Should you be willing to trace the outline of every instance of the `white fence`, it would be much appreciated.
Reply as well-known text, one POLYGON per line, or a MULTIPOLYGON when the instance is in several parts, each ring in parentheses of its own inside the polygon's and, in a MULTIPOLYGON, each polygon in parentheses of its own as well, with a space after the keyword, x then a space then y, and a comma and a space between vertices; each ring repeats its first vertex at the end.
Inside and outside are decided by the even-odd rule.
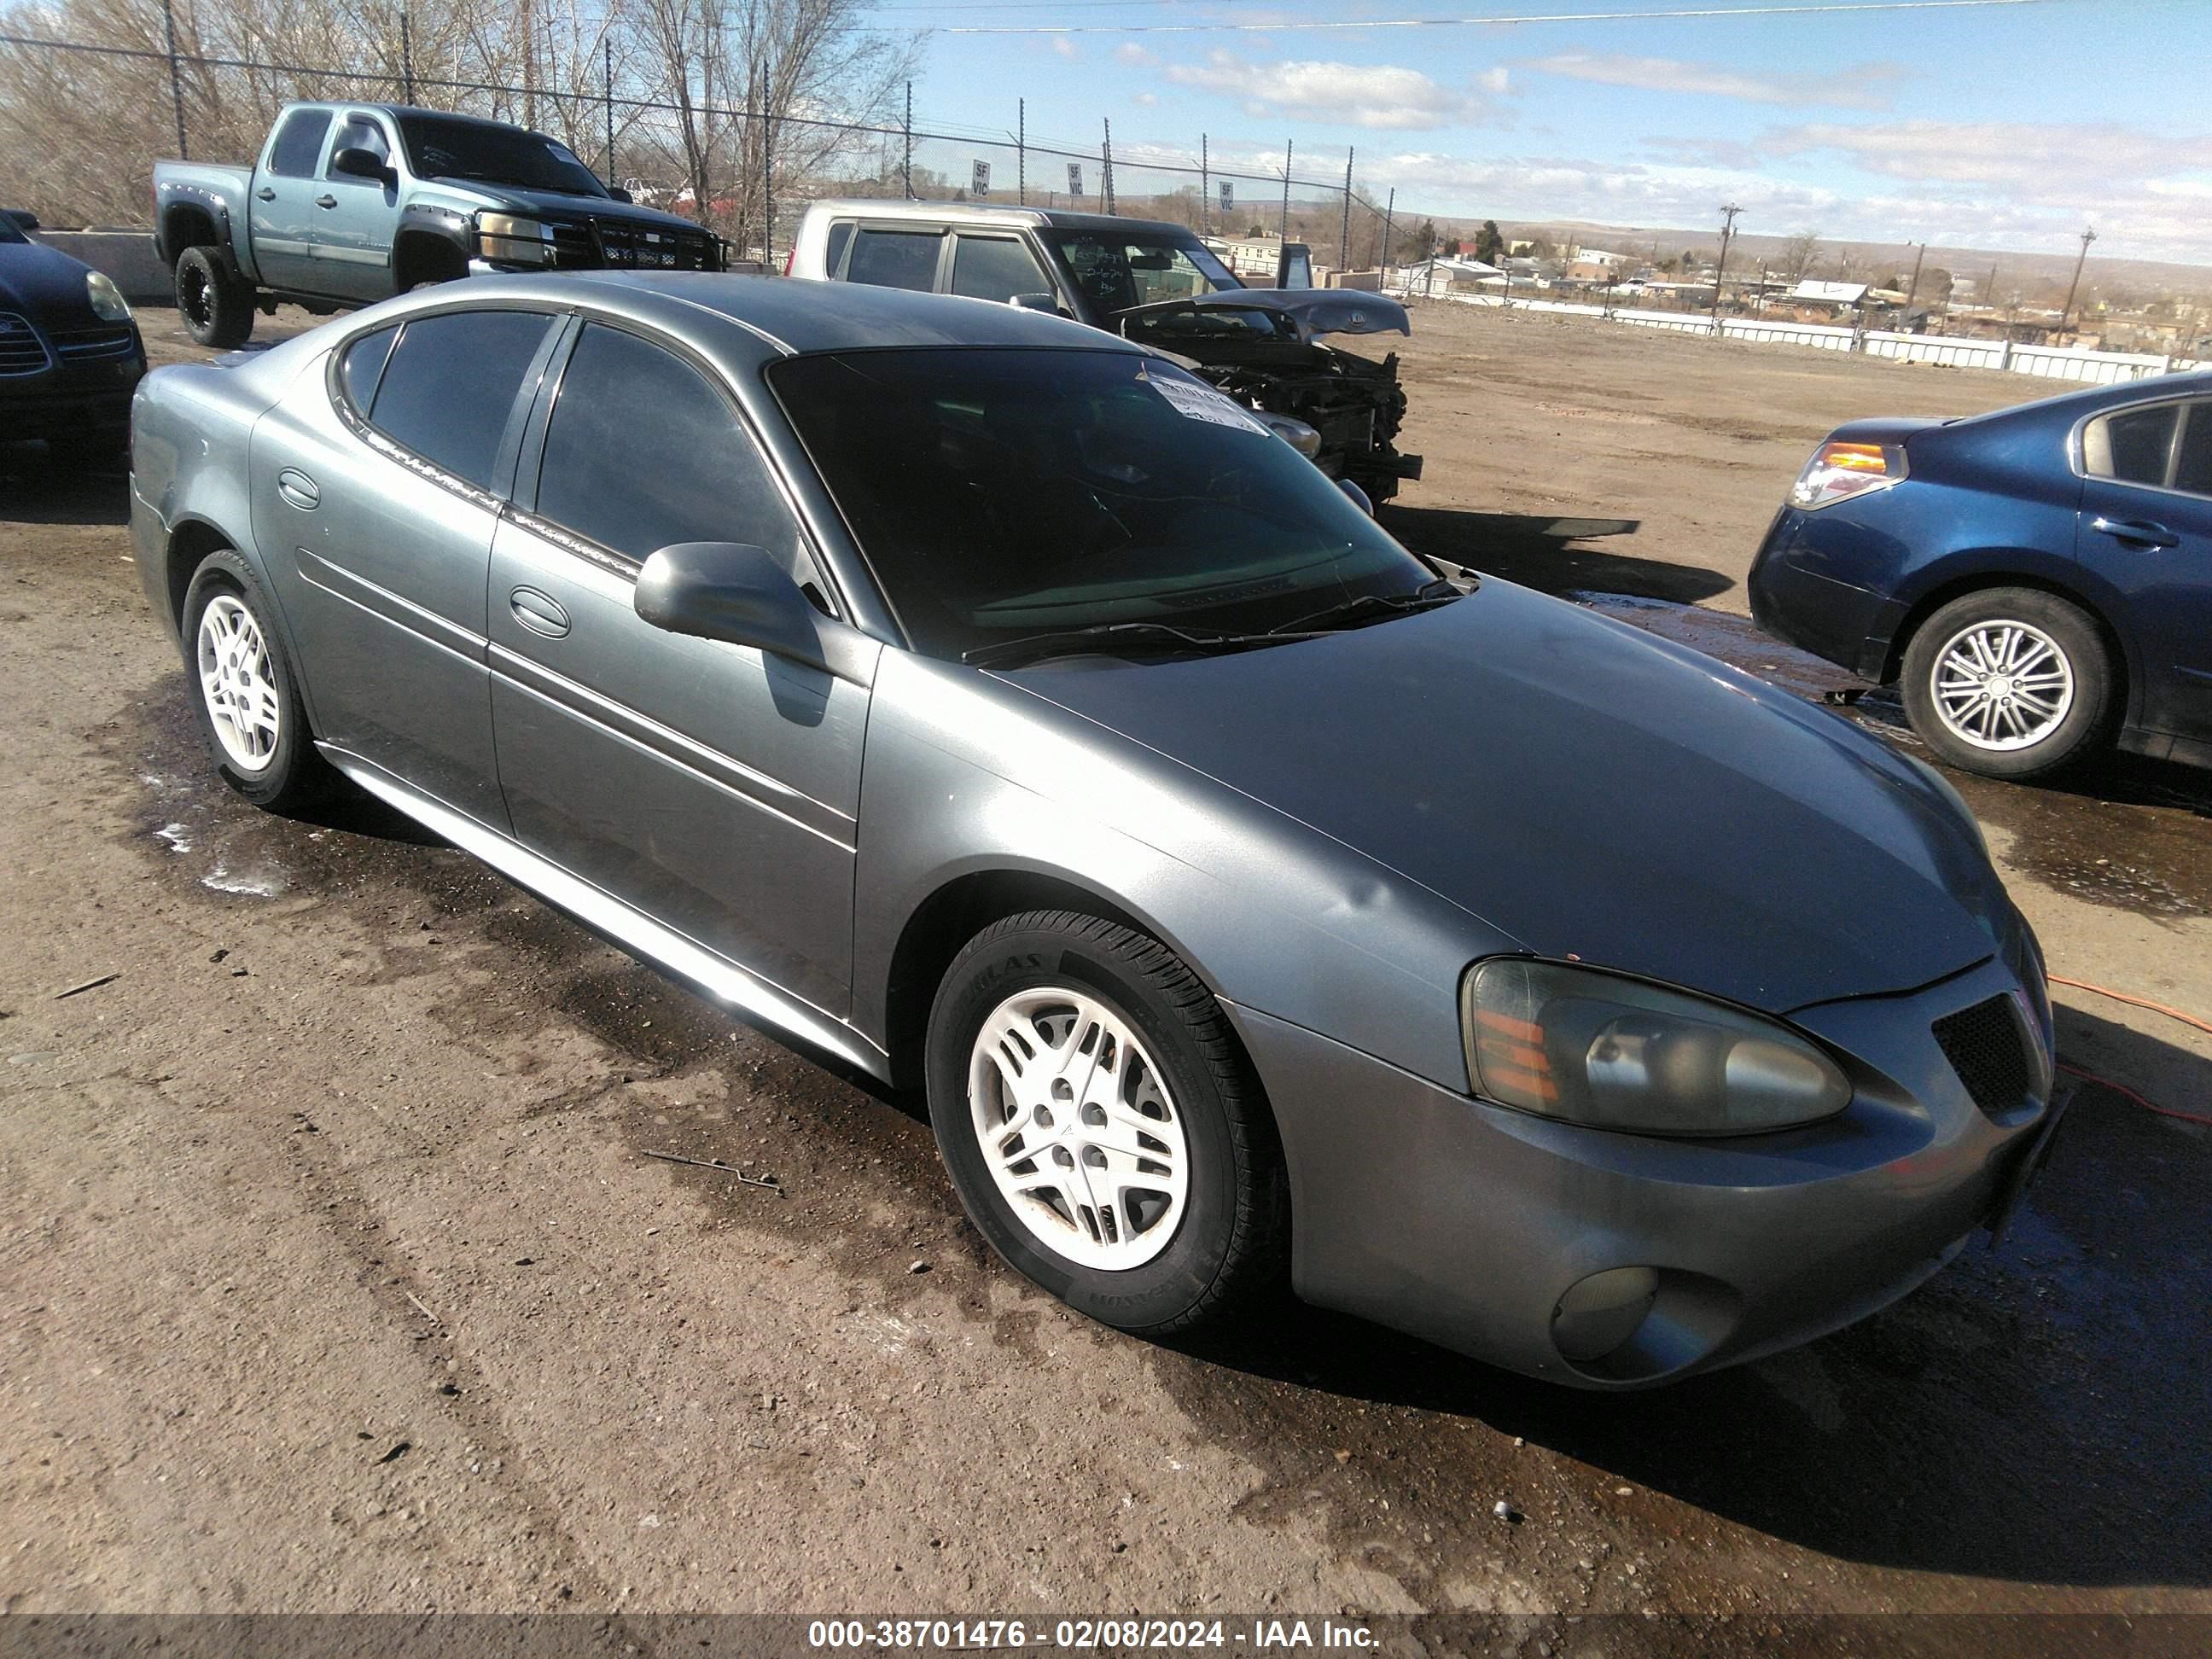
MULTIPOLYGON (((2009 343, 1738 317, 1714 318, 1689 313, 1602 307, 1485 294, 1455 293, 1433 296, 1473 306, 1583 316, 1711 337, 1717 331, 1723 337, 1751 343, 1784 343, 1952 367, 1981 368, 2093 384, 2112 384, 2203 367, 2198 361, 2170 356, 2063 349, 2009 343)), ((1419 298, 1419 288, 1397 290, 1419 298)))

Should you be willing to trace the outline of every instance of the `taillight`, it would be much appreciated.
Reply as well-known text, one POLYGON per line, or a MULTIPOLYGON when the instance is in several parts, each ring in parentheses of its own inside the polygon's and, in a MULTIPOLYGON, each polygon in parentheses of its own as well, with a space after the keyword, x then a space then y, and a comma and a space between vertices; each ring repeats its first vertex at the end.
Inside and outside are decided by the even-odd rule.
POLYGON ((796 239, 787 252, 786 264, 781 273, 787 277, 792 275, 796 256, 796 239))
POLYGON ((1790 503, 1802 508, 1817 508, 1901 483, 1907 475, 1902 446, 1830 441, 1818 447, 1790 491, 1790 503))

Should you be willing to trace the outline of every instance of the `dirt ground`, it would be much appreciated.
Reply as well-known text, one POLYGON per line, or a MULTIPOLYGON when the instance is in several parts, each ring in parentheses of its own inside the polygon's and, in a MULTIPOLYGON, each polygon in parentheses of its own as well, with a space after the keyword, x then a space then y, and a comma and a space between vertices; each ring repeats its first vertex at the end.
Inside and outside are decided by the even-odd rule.
MULTIPOLYGON (((2212 1283, 2208 1132, 2088 1085, 2019 1231, 2000 1253, 1978 1246, 1894 1310, 1802 1351, 1650 1395, 1595 1398, 1527 1382, 1338 1317, 1297 1310, 1208 1346, 1148 1345, 1084 1323, 995 1262, 959 1216, 919 1109, 726 1017, 447 848, 363 803, 312 823, 263 817, 214 783, 186 714, 183 673, 139 596, 119 477, 54 480, 34 448, 0 463, 0 1607, 10 1611, 434 1610, 1390 1613, 2212 1611, 2212 1397, 2204 1359, 2212 1283), (646 1156, 721 1158, 774 1188, 646 1156)), ((1839 418, 1880 410, 1960 412, 2035 393, 2033 382, 1436 307, 1406 353, 1428 475, 1393 520, 1407 539, 1449 550, 1460 508, 1639 517, 1617 549, 1518 559, 1517 579, 1708 604, 1701 643, 1782 674, 1786 656, 1730 617, 1758 534, 1808 446, 1839 418)), ((2212 1014, 2212 786, 2182 774, 2118 767, 2072 793, 1963 783, 2057 972, 2212 1014)), ((2212 1041, 2136 1009, 2061 988, 2063 1058, 2165 1105, 2212 1109, 2212 1041)), ((157 356, 185 356, 172 313, 152 312, 157 356)))

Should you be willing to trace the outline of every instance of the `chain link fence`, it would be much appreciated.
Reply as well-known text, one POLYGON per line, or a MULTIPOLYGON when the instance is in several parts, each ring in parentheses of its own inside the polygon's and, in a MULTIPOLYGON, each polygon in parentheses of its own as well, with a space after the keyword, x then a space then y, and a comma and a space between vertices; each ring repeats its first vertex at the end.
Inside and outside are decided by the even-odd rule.
POLYGON ((290 100, 415 103, 528 125, 559 139, 610 184, 714 228, 746 262, 777 270, 807 202, 832 197, 959 200, 1066 209, 1175 222, 1231 243, 1248 242, 1247 266, 1256 270, 1265 238, 1304 242, 1324 270, 1365 270, 1412 255, 1391 211, 1358 183, 1352 162, 1295 150, 1214 149, 1204 136, 1188 151, 1147 141, 1116 146, 1108 122, 1093 140, 1029 132, 1025 100, 1017 100, 1006 128, 917 123, 909 84, 896 122, 837 121, 769 111, 752 103, 641 95, 618 71, 612 52, 568 59, 574 76, 562 85, 458 77, 418 62, 403 12, 395 52, 345 66, 185 51, 166 0, 156 38, 138 45, 102 44, 0 31, 0 104, 37 98, 37 142, 15 144, 11 169, 28 199, 9 204, 75 222, 143 222, 150 212, 152 163, 167 156, 244 164, 258 155, 278 106, 290 100))

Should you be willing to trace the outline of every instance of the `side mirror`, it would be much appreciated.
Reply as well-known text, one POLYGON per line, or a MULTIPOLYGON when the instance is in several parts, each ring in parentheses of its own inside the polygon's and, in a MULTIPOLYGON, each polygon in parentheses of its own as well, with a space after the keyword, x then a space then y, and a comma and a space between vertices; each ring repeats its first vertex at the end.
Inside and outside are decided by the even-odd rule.
POLYGON ((1062 314, 1056 297, 1049 293, 1037 292, 1012 294, 1007 303, 1017 308, 1051 314, 1062 314))
POLYGON ((349 147, 339 150, 334 155, 331 163, 332 170, 341 175, 381 183, 396 182, 397 174, 377 153, 364 148, 349 147))
POLYGON ((607 193, 611 198, 619 203, 629 204, 634 203, 634 197, 629 190, 621 186, 607 186, 607 193))
POLYGON ((14 210, 7 211, 6 216, 12 221, 20 230, 27 234, 36 232, 41 228, 40 222, 36 215, 29 210, 14 210))
POLYGON ((642 620, 666 631, 754 647, 826 672, 833 672, 817 624, 817 614, 788 573, 762 547, 738 544, 695 541, 660 548, 644 562, 636 582, 633 605, 642 620))
POLYGON ((1349 479, 1338 479, 1336 482, 1339 489, 1365 514, 1370 518, 1374 516, 1375 511, 1372 501, 1363 489, 1349 479))

